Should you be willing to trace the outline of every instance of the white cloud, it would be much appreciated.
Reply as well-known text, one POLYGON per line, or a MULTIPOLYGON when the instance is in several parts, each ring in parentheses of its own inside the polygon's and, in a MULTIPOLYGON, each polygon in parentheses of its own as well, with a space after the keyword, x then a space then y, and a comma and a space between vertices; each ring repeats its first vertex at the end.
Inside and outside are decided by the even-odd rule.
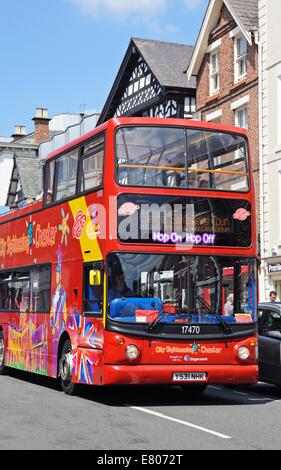
POLYGON ((109 14, 120 19, 122 16, 126 18, 131 15, 146 15, 150 17, 157 15, 165 10, 169 1, 167 0, 101 0, 68 0, 75 4, 82 9, 85 13, 96 16, 102 13, 109 14))
POLYGON ((202 3, 202 0, 183 0, 184 5, 189 9, 196 9, 200 7, 202 3))

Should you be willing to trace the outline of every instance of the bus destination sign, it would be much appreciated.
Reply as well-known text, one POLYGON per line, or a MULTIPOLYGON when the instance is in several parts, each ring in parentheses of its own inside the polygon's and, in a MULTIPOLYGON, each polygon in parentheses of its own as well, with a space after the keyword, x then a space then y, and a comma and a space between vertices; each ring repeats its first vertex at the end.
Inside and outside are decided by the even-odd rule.
POLYGON ((224 246, 247 247, 251 246, 251 210, 250 203, 244 200, 197 197, 184 197, 149 195, 132 195, 124 194, 118 197, 118 237, 121 242, 132 243, 163 244, 198 246, 224 246))

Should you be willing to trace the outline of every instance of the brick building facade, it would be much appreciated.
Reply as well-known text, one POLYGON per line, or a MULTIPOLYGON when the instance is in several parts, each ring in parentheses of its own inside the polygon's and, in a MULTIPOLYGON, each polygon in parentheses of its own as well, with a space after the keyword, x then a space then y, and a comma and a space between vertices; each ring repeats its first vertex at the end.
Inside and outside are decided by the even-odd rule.
POLYGON ((258 54, 257 36, 258 26, 257 0, 250 0, 246 3, 239 0, 210 0, 187 73, 189 77, 196 74, 197 80, 196 105, 202 120, 223 123, 247 128, 250 141, 255 184, 257 217, 257 228, 259 228, 259 109, 258 54))

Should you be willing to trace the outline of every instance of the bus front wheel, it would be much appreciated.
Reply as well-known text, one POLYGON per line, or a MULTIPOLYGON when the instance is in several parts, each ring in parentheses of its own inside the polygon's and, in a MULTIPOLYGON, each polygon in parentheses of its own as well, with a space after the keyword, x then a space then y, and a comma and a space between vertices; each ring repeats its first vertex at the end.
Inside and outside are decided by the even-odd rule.
POLYGON ((77 390, 77 384, 72 382, 72 347, 69 339, 65 341, 63 346, 61 355, 59 363, 59 374, 61 381, 61 385, 64 392, 69 395, 74 395, 77 390))
POLYGON ((5 372, 4 358, 5 354, 4 337, 3 333, 4 332, 0 331, 0 375, 3 375, 5 372))

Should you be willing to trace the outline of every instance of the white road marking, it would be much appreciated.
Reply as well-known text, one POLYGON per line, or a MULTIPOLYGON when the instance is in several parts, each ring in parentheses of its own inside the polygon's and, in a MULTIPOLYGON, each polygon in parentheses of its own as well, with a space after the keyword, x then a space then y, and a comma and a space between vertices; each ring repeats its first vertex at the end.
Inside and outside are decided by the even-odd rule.
POLYGON ((252 401, 263 401, 267 400, 269 401, 273 401, 275 400, 267 397, 262 397, 260 398, 250 398, 247 400, 252 401))
POLYGON ((214 435, 223 439, 231 439, 231 436, 225 435, 209 429, 196 425, 192 423, 174 418, 158 412, 154 411, 141 407, 134 406, 130 406, 130 408, 158 417, 190 427, 210 434, 214 435))

